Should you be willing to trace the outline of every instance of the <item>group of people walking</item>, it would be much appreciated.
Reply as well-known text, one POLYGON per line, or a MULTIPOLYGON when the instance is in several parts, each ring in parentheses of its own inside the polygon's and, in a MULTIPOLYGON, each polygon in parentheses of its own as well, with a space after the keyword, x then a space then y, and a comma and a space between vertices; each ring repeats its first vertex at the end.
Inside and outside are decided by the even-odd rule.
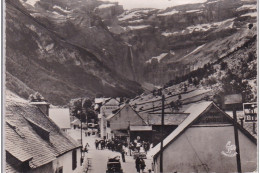
MULTIPOLYGON (((128 151, 130 151, 130 157, 131 155, 131 151, 146 152, 150 149, 150 143, 148 142, 143 141, 139 140, 136 140, 132 142, 130 142, 129 146, 128 145, 126 141, 115 138, 114 139, 104 140, 103 139, 99 140, 96 139, 95 142, 95 146, 97 150, 110 149, 108 150, 119 152, 121 153, 121 157, 123 162, 125 162, 125 155, 129 154, 128 153, 128 151), (126 148, 129 147, 129 150, 126 148)), ((136 169, 138 173, 142 173, 140 171, 143 173, 146 166, 144 159, 140 157, 137 157, 135 161, 136 169)))
POLYGON ((150 145, 151 145, 150 143, 145 141, 141 141, 135 140, 135 141, 130 143, 129 148, 131 151, 145 152, 146 154, 150 149, 150 145))

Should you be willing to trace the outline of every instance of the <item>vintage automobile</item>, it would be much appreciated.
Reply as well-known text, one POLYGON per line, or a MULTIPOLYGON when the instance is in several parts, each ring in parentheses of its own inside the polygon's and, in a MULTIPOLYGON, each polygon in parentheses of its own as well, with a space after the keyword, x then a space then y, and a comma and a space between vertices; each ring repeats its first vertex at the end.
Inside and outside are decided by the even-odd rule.
POLYGON ((123 171, 121 167, 120 156, 115 156, 117 157, 109 158, 108 157, 107 168, 106 173, 123 173, 123 171))

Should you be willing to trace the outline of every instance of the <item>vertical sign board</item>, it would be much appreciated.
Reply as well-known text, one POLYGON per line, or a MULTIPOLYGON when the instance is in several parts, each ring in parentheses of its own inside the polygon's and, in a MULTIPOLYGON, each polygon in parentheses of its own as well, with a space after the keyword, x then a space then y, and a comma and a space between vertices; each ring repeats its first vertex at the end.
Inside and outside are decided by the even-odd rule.
POLYGON ((245 117, 245 121, 248 122, 256 122, 257 120, 257 112, 258 114, 257 107, 257 103, 244 103, 243 106, 244 113, 245 117))

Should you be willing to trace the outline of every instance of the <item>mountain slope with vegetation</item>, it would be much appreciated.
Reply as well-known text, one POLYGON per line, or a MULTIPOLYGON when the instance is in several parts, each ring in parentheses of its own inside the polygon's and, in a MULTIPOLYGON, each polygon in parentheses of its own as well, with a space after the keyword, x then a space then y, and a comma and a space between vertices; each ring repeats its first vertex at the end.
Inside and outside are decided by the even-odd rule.
POLYGON ((42 93, 45 98, 54 104, 66 104, 72 98, 84 96, 94 96, 98 93, 110 96, 126 96, 130 97, 137 94, 142 91, 141 86, 137 83, 126 79, 109 68, 92 53, 78 45, 68 42, 53 31, 48 29, 45 25, 36 20, 29 13, 23 6, 16 1, 6 0, 6 56, 7 86, 14 92, 26 98, 31 94, 33 90, 42 93), (23 85, 27 88, 25 92, 20 92, 23 85), (14 86, 19 84, 19 88, 14 86))

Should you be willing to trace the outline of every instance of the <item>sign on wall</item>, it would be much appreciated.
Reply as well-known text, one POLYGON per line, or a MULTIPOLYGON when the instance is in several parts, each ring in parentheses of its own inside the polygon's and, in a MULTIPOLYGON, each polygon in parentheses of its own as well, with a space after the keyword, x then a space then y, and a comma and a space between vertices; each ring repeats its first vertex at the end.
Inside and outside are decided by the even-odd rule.
POLYGON ((245 117, 245 121, 248 122, 253 122, 257 121, 257 103, 244 103, 243 105, 243 109, 245 117))

